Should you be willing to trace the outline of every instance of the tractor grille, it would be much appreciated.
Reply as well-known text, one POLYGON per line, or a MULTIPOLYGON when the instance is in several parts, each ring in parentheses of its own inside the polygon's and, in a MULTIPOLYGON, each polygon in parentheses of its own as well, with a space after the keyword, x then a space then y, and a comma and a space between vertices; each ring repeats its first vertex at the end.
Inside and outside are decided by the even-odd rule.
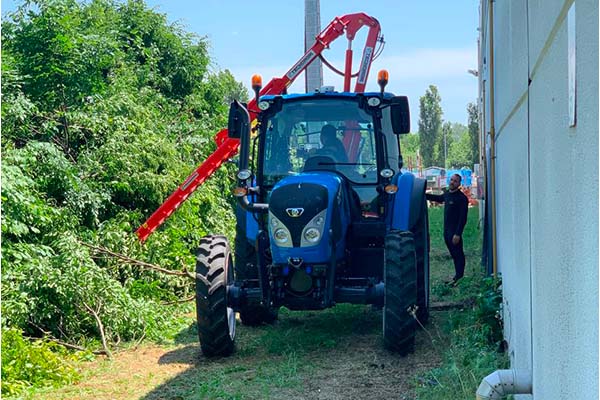
POLYGON ((326 187, 317 184, 307 183, 301 183, 282 186, 273 191, 270 197, 269 204, 269 209, 288 229, 292 237, 292 243, 294 247, 300 247, 302 230, 318 213, 327 208, 328 200, 328 195, 326 187), (294 214, 293 210, 299 210, 303 209, 300 215, 293 217, 289 214, 294 214))

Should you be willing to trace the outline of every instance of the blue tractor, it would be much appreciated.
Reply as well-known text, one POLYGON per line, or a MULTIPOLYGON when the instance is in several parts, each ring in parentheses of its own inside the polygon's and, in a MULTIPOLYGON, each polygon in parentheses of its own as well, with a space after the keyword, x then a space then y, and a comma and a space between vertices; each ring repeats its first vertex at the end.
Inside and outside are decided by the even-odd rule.
POLYGON ((386 80, 380 80, 381 91, 369 93, 335 92, 329 89, 307 94, 265 95, 256 99, 257 110, 248 110, 246 105, 236 101, 231 104, 228 128, 230 137, 240 139, 238 184, 233 193, 238 199, 235 253, 224 236, 208 236, 202 239, 197 255, 196 277, 198 333, 202 350, 206 356, 226 356, 234 351, 236 312, 245 326, 275 322, 280 307, 296 310, 319 310, 332 307, 339 303, 370 304, 383 309, 383 335, 385 347, 404 356, 414 350, 416 322, 426 323, 429 315, 429 250, 428 215, 425 197, 426 181, 403 171, 399 136, 410 131, 408 98, 384 92, 386 80), (257 114, 257 123, 252 126, 249 112, 257 114))

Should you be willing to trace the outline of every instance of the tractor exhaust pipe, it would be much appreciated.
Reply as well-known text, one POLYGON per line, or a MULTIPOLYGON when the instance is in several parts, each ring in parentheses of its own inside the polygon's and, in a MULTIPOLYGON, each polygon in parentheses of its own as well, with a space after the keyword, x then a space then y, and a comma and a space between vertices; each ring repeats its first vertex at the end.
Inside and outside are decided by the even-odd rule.
MULTIPOLYGON (((239 161, 239 170, 237 174, 238 182, 238 186, 234 190, 234 196, 238 198, 238 202, 243 209, 247 211, 259 213, 266 213, 268 210, 268 204, 262 203, 251 203, 248 198, 252 190, 251 183, 252 173, 249 168, 250 136, 250 118, 248 110, 243 104, 236 100, 234 100, 231 105, 229 113, 228 130, 230 137, 240 138, 239 161)), ((262 81, 259 75, 253 76, 252 86, 255 92, 256 99, 257 104, 262 81)))

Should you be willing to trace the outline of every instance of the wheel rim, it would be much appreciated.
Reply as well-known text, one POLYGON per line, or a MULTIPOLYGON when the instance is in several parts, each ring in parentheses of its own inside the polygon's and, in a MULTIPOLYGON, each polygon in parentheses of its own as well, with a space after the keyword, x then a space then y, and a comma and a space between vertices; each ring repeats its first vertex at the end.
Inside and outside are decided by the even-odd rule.
POLYGON ((236 323, 235 318, 235 313, 233 309, 229 307, 227 309, 227 317, 228 321, 229 335, 232 340, 235 338, 236 323))
MULTIPOLYGON (((229 335, 232 340, 235 338, 236 324, 236 314, 232 307, 227 307, 227 315, 228 327, 229 335)), ((233 264, 231 255, 230 253, 227 259, 226 271, 227 275, 226 278, 227 286, 233 283, 233 267, 232 269, 233 264)))
POLYGON ((428 309, 429 305, 430 291, 429 285, 430 287, 430 273, 429 269, 430 265, 429 252, 430 251, 429 246, 429 233, 428 214, 426 208, 426 213, 424 227, 424 232, 427 232, 424 236, 424 256, 423 254, 424 260, 424 267, 423 265, 424 273, 424 277, 425 299, 425 305, 428 309))

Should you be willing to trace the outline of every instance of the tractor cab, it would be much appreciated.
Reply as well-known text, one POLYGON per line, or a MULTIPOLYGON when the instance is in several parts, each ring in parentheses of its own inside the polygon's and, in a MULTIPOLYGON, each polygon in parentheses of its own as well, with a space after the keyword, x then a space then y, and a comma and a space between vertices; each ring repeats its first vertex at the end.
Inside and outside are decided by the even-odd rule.
MULTIPOLYGON (((354 94, 329 92, 304 95, 265 96, 260 99, 259 106, 264 108, 259 143, 259 155, 256 166, 257 176, 265 190, 269 191, 283 178, 303 173, 322 171, 330 171, 342 177, 348 188, 355 192, 359 210, 370 216, 379 216, 381 209, 376 206, 379 186, 388 182, 380 173, 394 174, 400 167, 398 136, 393 133, 390 115, 391 107, 380 109, 369 106, 369 99, 380 101, 378 93, 358 95, 354 94)), ((389 102, 391 94, 385 94, 385 98, 389 102)))

